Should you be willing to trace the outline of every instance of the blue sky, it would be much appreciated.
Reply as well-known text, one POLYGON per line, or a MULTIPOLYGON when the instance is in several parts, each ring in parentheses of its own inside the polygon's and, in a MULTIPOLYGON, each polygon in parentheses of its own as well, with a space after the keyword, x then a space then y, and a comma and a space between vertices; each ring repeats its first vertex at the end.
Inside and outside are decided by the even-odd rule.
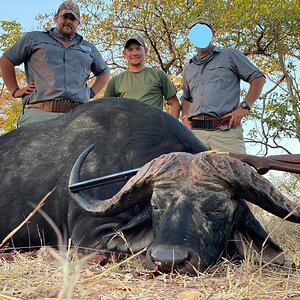
POLYGON ((61 0, 49 0, 47 1, 43 0, 37 1, 39 0, 0 0, 0 20, 6 20, 10 21, 15 19, 21 24, 25 31, 30 31, 36 29, 37 23, 34 19, 38 14, 49 13, 55 13, 58 7, 63 1, 61 0))

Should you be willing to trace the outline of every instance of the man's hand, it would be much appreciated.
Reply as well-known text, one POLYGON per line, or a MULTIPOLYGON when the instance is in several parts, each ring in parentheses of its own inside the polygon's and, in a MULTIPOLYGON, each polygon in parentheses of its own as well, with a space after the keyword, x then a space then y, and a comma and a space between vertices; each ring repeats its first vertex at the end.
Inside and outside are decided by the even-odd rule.
POLYGON ((227 117, 231 117, 230 121, 229 122, 229 128, 235 128, 240 125, 241 125, 241 122, 244 116, 246 116, 249 111, 247 109, 243 109, 240 105, 236 110, 225 115, 223 118, 227 117))
POLYGON ((22 97, 26 95, 30 95, 35 89, 35 84, 33 81, 31 82, 26 86, 20 89, 18 89, 14 92, 13 93, 13 97, 18 98, 22 97))
POLYGON ((191 123, 187 117, 188 116, 183 116, 181 119, 183 124, 189 129, 192 129, 191 123))

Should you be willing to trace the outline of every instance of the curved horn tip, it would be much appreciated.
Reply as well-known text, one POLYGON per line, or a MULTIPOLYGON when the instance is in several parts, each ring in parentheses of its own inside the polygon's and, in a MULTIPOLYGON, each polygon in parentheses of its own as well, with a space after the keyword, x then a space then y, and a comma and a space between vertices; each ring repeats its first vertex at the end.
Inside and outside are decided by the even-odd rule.
POLYGON ((75 163, 70 173, 69 182, 69 186, 79 181, 79 177, 82 164, 85 159, 93 149, 96 145, 96 143, 94 143, 89 146, 80 154, 75 163))

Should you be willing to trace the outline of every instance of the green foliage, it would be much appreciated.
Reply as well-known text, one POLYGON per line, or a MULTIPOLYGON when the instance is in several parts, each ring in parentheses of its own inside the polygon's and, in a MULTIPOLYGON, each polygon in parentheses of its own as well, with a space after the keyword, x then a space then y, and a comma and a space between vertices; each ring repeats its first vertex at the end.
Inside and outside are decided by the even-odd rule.
POLYGON ((16 128, 16 125, 17 121, 22 109, 22 105, 21 101, 17 100, 18 99, 14 99, 9 103, 8 108, 5 113, 7 118, 6 119, 4 123, 3 121, 3 130, 6 132, 10 131, 16 128))
POLYGON ((9 21, 2 20, 1 22, 0 20, 0 28, 4 33, 0 35, 0 50, 4 52, 6 50, 21 37, 22 33, 22 28, 20 24, 15 21, 17 20, 9 21))
POLYGON ((85 37, 94 43, 98 45, 107 57, 107 61, 111 65, 113 69, 122 69, 126 68, 126 64, 121 53, 124 41, 129 34, 140 34, 145 40, 150 52, 147 61, 149 65, 161 68, 170 74, 176 75, 182 72, 184 57, 186 52, 187 40, 186 34, 187 28, 183 21, 183 11, 187 12, 187 8, 182 0, 170 1, 114 1, 103 3, 96 0, 91 0, 87 1, 81 1, 83 8, 89 15, 85 14, 81 26, 81 30, 85 32, 85 37))
POLYGON ((284 176, 282 176, 274 175, 270 178, 273 184, 275 184, 278 189, 283 193, 291 200, 295 202, 300 204, 300 174, 285 173, 284 176))
MULTIPOLYGON (((0 94, 0 128, 1 134, 9 131, 16 128, 16 124, 19 116, 22 109, 22 104, 20 100, 12 97, 8 90, 4 88, 4 84, 2 84, 2 88, 0 94)), ((18 82, 20 86, 22 86, 26 84, 25 74, 22 70, 16 69, 16 77, 18 82)))

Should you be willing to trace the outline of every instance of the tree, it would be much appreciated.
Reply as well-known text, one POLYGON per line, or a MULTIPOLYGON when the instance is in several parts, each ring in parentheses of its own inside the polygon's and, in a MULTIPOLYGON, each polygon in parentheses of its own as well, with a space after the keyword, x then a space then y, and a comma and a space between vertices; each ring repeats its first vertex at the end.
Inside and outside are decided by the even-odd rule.
POLYGON ((299 1, 288 1, 280 2, 267 0, 253 2, 252 1, 226 1, 227 5, 226 14, 221 13, 217 18, 221 32, 222 32, 221 41, 224 45, 229 46, 237 47, 256 62, 264 71, 267 75, 271 86, 268 91, 263 94, 261 98, 262 100, 258 106, 253 118, 260 122, 260 130, 254 130, 248 140, 263 144, 266 154, 271 144, 272 147, 283 148, 280 144, 280 140, 284 137, 295 137, 300 141, 300 119, 299 114, 300 108, 299 77, 297 77, 296 66, 299 66, 300 52, 300 37, 299 18, 300 6, 299 1), (232 28, 230 35, 227 28, 232 28))
POLYGON ((300 14, 299 1, 294 0, 279 2, 270 0, 256 1, 233 0, 197 1, 166 0, 162 1, 127 1, 115 0, 108 3, 100 3, 95 0, 79 0, 86 11, 84 29, 95 44, 98 44, 107 55, 107 59, 113 69, 120 70, 126 68, 119 51, 123 48, 122 42, 129 34, 136 33, 141 34, 145 39, 151 51, 147 62, 152 66, 159 67, 175 78, 181 75, 184 65, 192 55, 194 51, 187 39, 188 27, 192 19, 198 15, 204 15, 214 21, 214 26, 217 31, 215 40, 217 44, 227 47, 237 47, 263 70, 269 79, 269 90, 265 92, 257 103, 254 113, 249 117, 259 125, 251 131, 247 141, 261 144, 263 152, 267 155, 268 147, 281 148, 287 152, 290 152, 280 144, 281 139, 295 137, 300 141, 299 94, 299 87, 296 69, 300 56, 300 14))
MULTIPOLYGON (((21 101, 13 98, 5 87, 2 82, 0 85, 0 102, 1 106, 0 111, 0 127, 4 133, 15 128, 16 122, 22 108, 21 101)), ((11 21, 0 21, 0 28, 3 32, 0 36, 0 50, 4 52, 6 50, 22 36, 23 30, 20 24, 15 20, 11 21)), ((25 73, 21 70, 17 70, 16 75, 17 75, 17 79, 20 84, 25 84, 25 73)))
MULTIPOLYGON (((162 69, 178 82, 182 73, 184 65, 194 53, 194 49, 187 39, 189 25, 194 18, 199 15, 204 15, 214 22, 214 27, 217 31, 215 39, 216 44, 226 47, 237 47, 265 72, 268 78, 268 89, 256 103, 253 113, 248 117, 258 125, 250 131, 247 142, 254 142, 261 145, 263 154, 267 154, 269 147, 280 148, 288 153, 290 151, 281 145, 281 138, 296 138, 300 141, 299 92, 299 78, 296 70, 300 59, 300 5, 298 0, 277 1, 269 0, 250 1, 238 0, 196 0, 192 1, 174 0, 125 1, 117 0, 106 1, 92 0, 77 0, 82 12, 81 31, 85 38, 96 44, 115 73, 119 72, 126 68, 126 64, 121 55, 124 40, 131 34, 139 34, 143 36, 150 50, 147 63, 152 66, 162 69)), ((49 26, 49 14, 38 16, 42 26, 49 26)))

